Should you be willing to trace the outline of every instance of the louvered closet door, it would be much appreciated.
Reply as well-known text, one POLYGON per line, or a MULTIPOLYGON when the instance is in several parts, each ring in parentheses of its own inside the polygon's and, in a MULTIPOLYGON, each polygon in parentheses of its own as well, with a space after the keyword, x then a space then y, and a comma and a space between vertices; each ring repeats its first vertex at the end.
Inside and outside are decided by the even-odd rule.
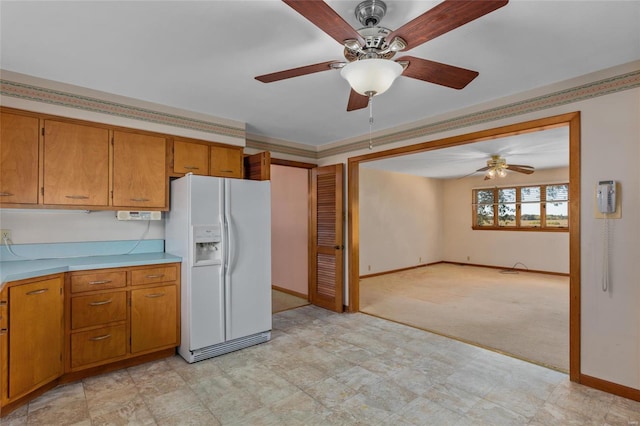
POLYGON ((343 278, 344 262, 343 253, 344 249, 343 230, 343 180, 344 168, 343 163, 312 169, 311 196, 311 244, 309 268, 310 292, 310 300, 312 304, 338 312, 343 312, 343 278))

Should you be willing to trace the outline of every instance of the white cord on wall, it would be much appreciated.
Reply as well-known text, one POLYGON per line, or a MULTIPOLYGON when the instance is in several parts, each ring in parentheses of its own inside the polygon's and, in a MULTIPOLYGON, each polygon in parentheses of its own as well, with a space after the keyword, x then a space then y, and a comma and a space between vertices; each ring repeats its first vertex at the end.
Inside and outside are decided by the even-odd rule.
POLYGON ((602 282, 602 292, 608 292, 610 287, 609 264, 610 260, 609 239, 610 234, 609 225, 609 220, 605 212, 603 222, 603 259, 602 282))
MULTIPOLYGON (((5 237, 3 239, 3 243, 7 248, 10 254, 17 258, 25 260, 43 260, 62 259, 66 259, 88 257, 87 255, 69 256, 53 257, 33 258, 19 255, 14 252, 12 248, 13 242, 12 244, 11 240, 5 237)), ((131 249, 123 253, 117 253, 113 255, 124 255, 131 254, 139 245, 144 239, 147 235, 150 229, 151 220, 148 220, 146 228, 144 232, 131 249)))

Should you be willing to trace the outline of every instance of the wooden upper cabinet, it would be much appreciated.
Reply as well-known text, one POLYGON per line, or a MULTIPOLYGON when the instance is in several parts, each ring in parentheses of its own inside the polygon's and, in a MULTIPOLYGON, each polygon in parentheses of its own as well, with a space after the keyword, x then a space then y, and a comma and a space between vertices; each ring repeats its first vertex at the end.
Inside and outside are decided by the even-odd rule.
POLYGON ((173 172, 175 173, 186 174, 190 172, 197 175, 209 175, 209 145, 186 142, 175 140, 173 144, 173 153, 174 157, 173 162, 173 172))
POLYGON ((107 206, 109 189, 109 133, 107 129, 63 122, 45 120, 44 130, 44 159, 43 198, 44 204, 60 205, 107 206))
POLYGON ((210 146, 210 169, 209 173, 211 176, 243 178, 243 147, 230 147, 210 146))
POLYGON ((38 163, 39 141, 39 122, 38 118, 7 113, 2 112, 0 116, 0 204, 6 203, 27 204, 38 204, 38 163))
POLYGON ((168 204, 167 200, 168 196, 167 188, 168 180, 166 173, 166 142, 165 138, 141 134, 118 131, 114 131, 113 142, 113 207, 156 209, 167 209, 168 204))

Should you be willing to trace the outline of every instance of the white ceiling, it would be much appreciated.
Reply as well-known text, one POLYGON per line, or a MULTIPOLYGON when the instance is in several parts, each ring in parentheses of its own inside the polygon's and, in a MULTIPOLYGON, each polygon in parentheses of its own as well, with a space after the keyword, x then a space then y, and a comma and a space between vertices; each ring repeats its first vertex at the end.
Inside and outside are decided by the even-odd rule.
POLYGON ((531 166, 538 170, 565 167, 569 166, 569 128, 566 126, 553 129, 500 138, 442 149, 361 163, 361 167, 383 170, 433 178, 450 179, 482 174, 473 172, 486 166, 486 162, 494 155, 500 155, 510 164, 531 166))
MULTIPOLYGON (((281 1, 84 1, 4 1, 0 3, 1 26, 0 65, 3 69, 211 115, 246 122, 248 133, 315 146, 368 134, 368 110, 345 112, 350 87, 336 71, 328 71, 267 84, 254 80, 257 75, 342 58, 342 46, 281 1)), ((461 91, 400 77, 388 92, 374 99, 375 131, 415 121, 625 63, 640 59, 640 1, 535 1, 513 0, 504 7, 411 50, 407 54, 479 71, 479 77, 461 91)), ((388 11, 381 25, 395 29, 439 3, 430 1, 387 1, 388 11)), ((355 28, 359 26, 353 14, 358 1, 331 1, 327 3, 355 28)))

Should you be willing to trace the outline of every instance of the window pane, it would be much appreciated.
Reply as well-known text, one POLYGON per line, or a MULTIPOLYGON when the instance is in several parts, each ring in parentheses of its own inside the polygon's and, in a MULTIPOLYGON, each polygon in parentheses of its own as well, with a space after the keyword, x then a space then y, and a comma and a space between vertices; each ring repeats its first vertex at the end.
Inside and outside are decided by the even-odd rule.
POLYGON ((487 204, 483 205, 478 205, 476 208, 476 226, 483 227, 490 227, 494 225, 493 220, 494 211, 493 204, 487 204))
POLYGON ((476 203, 479 204, 493 204, 494 200, 494 193, 492 189, 488 189, 490 190, 477 190, 476 195, 476 203))
POLYGON ((503 189, 499 189, 499 202, 504 203, 515 203, 516 199, 516 188, 501 188, 503 189))
POLYGON ((498 225, 501 226, 507 227, 516 225, 516 212, 515 203, 511 203, 507 204, 498 204, 498 225))
POLYGON ((540 227, 540 203, 521 203, 521 216, 520 227, 540 227))
POLYGON ((521 202, 539 202, 540 200, 540 188, 539 186, 536 186, 532 187, 522 187, 521 190, 521 202))
POLYGON ((568 184, 563 184, 561 185, 548 185, 546 188, 546 201, 568 201, 568 184))
POLYGON ((568 202, 546 202, 546 222, 545 226, 550 227, 568 227, 568 202))

